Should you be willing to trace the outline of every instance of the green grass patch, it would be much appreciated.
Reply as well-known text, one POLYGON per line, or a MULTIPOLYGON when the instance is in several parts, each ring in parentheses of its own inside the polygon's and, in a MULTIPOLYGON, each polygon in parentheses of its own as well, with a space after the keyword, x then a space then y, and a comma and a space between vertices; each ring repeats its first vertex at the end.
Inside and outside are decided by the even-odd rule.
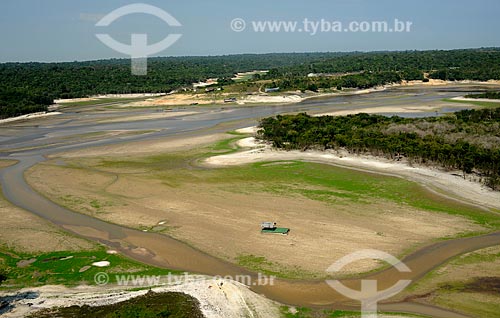
POLYGON ((363 172, 322 164, 295 161, 279 164, 257 163, 241 167, 234 167, 208 172, 204 178, 205 182, 216 183, 231 183, 235 187, 228 187, 238 192, 240 187, 282 195, 295 196, 299 194, 314 200, 335 204, 340 204, 352 202, 370 204, 375 199, 388 200, 399 204, 406 205, 425 210, 462 216, 472 220, 478 224, 492 228, 500 228, 500 219, 498 215, 453 201, 431 192, 416 183, 399 178, 363 172))
POLYGON ((291 310, 291 308, 287 306, 281 306, 280 308, 280 312, 283 317, 288 318, 308 318, 312 317, 312 315, 313 311, 309 308, 303 307, 294 308, 294 310, 291 310))
POLYGON ((109 283, 116 283, 116 275, 168 275, 169 273, 176 274, 177 272, 153 267, 134 261, 117 254, 109 254, 103 249, 99 250, 72 252, 58 252, 34 254, 25 254, 4 250, 0 251, 0 271, 6 278, 0 287, 4 289, 55 284, 60 284, 71 286, 82 284, 95 285, 94 277, 97 273, 104 272, 108 274, 110 279, 109 283), (99 268, 90 265, 99 261, 110 261, 110 267, 99 268), (81 272, 81 270, 89 266, 87 270, 81 272))
POLYGON ((495 108, 496 107, 500 107, 500 102, 496 102, 476 101, 468 101, 449 99, 443 99, 443 101, 448 102, 455 103, 466 104, 483 107, 487 107, 485 108, 491 107, 495 108))
MULTIPOLYGON (((216 154, 227 154, 235 152, 239 150, 240 149, 236 144, 237 141, 241 139, 245 135, 240 135, 240 136, 228 139, 223 140, 216 143, 212 146, 210 148, 211 150, 216 152, 216 154)), ((212 155, 212 153, 209 154, 212 155)))

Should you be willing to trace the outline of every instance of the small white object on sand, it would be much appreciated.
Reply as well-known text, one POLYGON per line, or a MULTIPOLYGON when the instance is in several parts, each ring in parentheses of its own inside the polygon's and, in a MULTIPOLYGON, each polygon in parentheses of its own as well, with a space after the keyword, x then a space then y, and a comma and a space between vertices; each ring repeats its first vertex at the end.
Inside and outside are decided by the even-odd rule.
POLYGON ((96 262, 92 263, 92 266, 101 267, 106 267, 110 265, 110 262, 108 261, 98 261, 100 262, 96 262))

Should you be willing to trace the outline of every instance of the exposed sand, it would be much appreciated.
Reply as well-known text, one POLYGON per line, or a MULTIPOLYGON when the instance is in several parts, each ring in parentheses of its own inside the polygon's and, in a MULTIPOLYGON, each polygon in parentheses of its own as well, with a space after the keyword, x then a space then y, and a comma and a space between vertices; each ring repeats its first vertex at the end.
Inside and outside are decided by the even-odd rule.
MULTIPOLYGON (((266 318, 281 317, 278 304, 249 290, 246 286, 236 282, 225 280, 223 281, 201 276, 190 276, 187 280, 151 289, 155 292, 180 292, 185 293, 199 300, 201 310, 206 318, 238 318, 257 317, 266 318), (224 283, 220 287, 220 282, 224 283)), ((17 301, 14 310, 1 316, 4 317, 16 317, 25 316, 37 310, 53 307, 79 305, 99 306, 116 303, 146 294, 149 289, 133 291, 128 290, 124 287, 109 286, 101 287, 82 286, 75 288, 69 288, 62 286, 45 286, 34 288, 26 288, 16 292, 35 292, 40 294, 37 298, 17 301)), ((12 293, 0 293, 0 296, 12 295, 12 293)))
POLYGON ((447 81, 436 79, 428 79, 428 82, 424 82, 421 80, 407 81, 403 81, 400 86, 443 86, 460 84, 483 85, 500 85, 500 81, 498 80, 490 80, 485 82, 483 81, 473 81, 469 80, 457 81, 447 81))
MULTIPOLYGON (((279 304, 251 291, 245 286, 237 282, 201 276, 191 276, 176 283, 150 288, 154 292, 181 292, 196 298, 200 303, 200 309, 206 318, 277 318, 282 317, 279 304)), ((13 310, 1 316, 7 318, 15 318, 28 315, 45 308, 76 306, 99 306, 117 303, 146 294, 150 289, 130 291, 123 287, 115 286, 98 287, 82 286, 71 288, 60 286, 44 286, 33 288, 27 288, 14 292, 8 292, 0 293, 0 297, 31 292, 39 294, 35 299, 26 299, 15 301, 13 310)), ((400 314, 378 314, 378 318, 397 318, 414 317, 400 314)), ((296 312, 295 308, 291 307, 288 312, 296 312)))
POLYGON ((63 113, 60 112, 41 112, 37 113, 33 113, 20 116, 3 119, 0 120, 0 124, 8 123, 18 121, 33 119, 46 117, 51 116, 59 115, 63 113))
POLYGON ((478 183, 466 180, 459 176, 462 173, 458 171, 444 172, 438 169, 422 167, 411 167, 404 163, 396 162, 370 156, 353 156, 345 152, 340 153, 332 151, 309 151, 305 152, 297 151, 280 151, 272 149, 269 145, 258 143, 252 136, 241 141, 243 147, 251 147, 252 149, 236 153, 208 158, 204 163, 214 166, 225 166, 238 165, 262 161, 293 160, 304 160, 351 167, 366 169, 368 170, 400 175, 428 186, 436 187, 442 190, 446 193, 450 193, 466 202, 480 206, 500 209, 500 193, 492 190, 478 183))
POLYGON ((305 99, 297 95, 277 95, 279 96, 273 95, 251 95, 240 101, 238 102, 242 104, 249 103, 297 103, 305 99))
POLYGON ((361 113, 373 114, 388 113, 420 113, 437 111, 440 108, 437 106, 432 106, 421 105, 417 106, 398 106, 392 107, 388 106, 380 107, 375 107, 356 109, 346 110, 317 114, 314 116, 327 116, 325 115, 334 116, 342 116, 361 113))
POLYGON ((261 74, 266 74, 270 71, 266 70, 253 70, 255 71, 241 72, 238 73, 231 79, 236 81, 244 79, 256 74, 263 75, 261 74))
POLYGON ((201 94, 195 94, 179 93, 174 94, 170 94, 156 99, 137 102, 133 102, 126 105, 128 107, 132 106, 136 107, 167 106, 184 106, 188 105, 195 104, 205 105, 213 103, 213 93, 201 94))
MULTIPOLYGON (((382 91, 389 88, 419 86, 444 86, 462 84, 489 85, 500 85, 500 81, 477 82, 473 81, 446 81, 430 79, 428 82, 418 81, 405 81, 395 84, 388 84, 383 86, 366 89, 347 89, 342 92, 324 93, 314 93, 302 94, 299 92, 283 92, 277 95, 271 95, 260 92, 253 95, 236 96, 232 94, 221 92, 216 92, 216 103, 221 104, 225 98, 233 97, 237 97, 237 104, 241 105, 250 104, 271 104, 275 103, 284 104, 297 103, 312 98, 366 94, 382 91)), ((144 107, 177 106, 186 106, 194 104, 207 105, 214 103, 214 96, 212 91, 208 93, 185 93, 163 94, 125 94, 94 96, 95 97, 61 100, 56 100, 56 104, 61 104, 77 102, 93 101, 105 98, 128 98, 151 97, 159 97, 152 99, 128 103, 122 107, 144 107)))
POLYGON ((163 96, 166 94, 164 93, 140 93, 136 94, 113 94, 101 95, 93 96, 86 98, 63 99, 60 99, 54 100, 54 103, 59 104, 73 103, 77 102, 96 101, 101 99, 116 98, 122 98, 126 99, 129 98, 154 97, 163 96))
POLYGON ((221 133, 219 134, 180 138, 167 138, 159 140, 155 140, 135 142, 124 144, 117 144, 113 145, 96 147, 74 151, 56 154, 49 157, 54 158, 58 157, 67 158, 105 157, 126 156, 135 156, 153 154, 157 154, 168 151, 178 151, 208 145, 227 138, 227 134, 221 133))
POLYGON ((452 100, 460 101, 475 102, 487 102, 496 103, 500 103, 500 99, 496 99, 478 98, 479 99, 472 98, 458 97, 454 97, 456 98, 452 98, 452 100))
MULTIPOLYGON (((243 128, 236 130, 237 133, 248 134, 256 134, 259 129, 258 127, 254 126, 250 127, 243 128)), ((238 141, 240 142, 240 143, 244 141, 242 140, 238 141)))
MULTIPOLYGON (((203 144, 225 136, 220 135, 165 141, 160 140, 92 149, 61 155, 72 163, 82 167, 77 169, 62 166, 57 161, 39 165, 27 173, 27 180, 38 190, 57 202, 83 213, 115 223, 137 228, 153 229, 162 221, 168 234, 211 254, 233 261, 239 256, 251 254, 261 256, 294 272, 296 266, 307 276, 322 276, 332 261, 353 251, 365 248, 379 248, 395 254, 401 253, 408 248, 441 237, 454 235, 460 232, 482 230, 463 218, 428 212, 382 200, 375 200, 368 205, 347 201, 335 206, 298 195, 278 195, 259 190, 259 185, 250 183, 227 183, 222 179, 216 183, 206 182, 194 172, 180 180, 172 180, 168 177, 149 172, 147 165, 99 167, 100 159, 90 156, 105 156, 111 160, 120 160, 125 155, 156 154, 199 147, 203 144), (264 221, 278 221, 280 225, 293 228, 288 237, 260 235, 259 224, 264 221), (99 208, 92 206, 91 202, 98 202, 99 208), (298 251, 308 251, 306 255, 298 251)), ((257 160, 274 160, 277 154, 293 159, 289 154, 270 151, 263 157, 254 157, 262 150, 254 150, 233 155, 214 157, 207 160, 212 165, 240 164, 257 160)), ((366 271, 378 265, 374 262, 367 262, 352 270, 356 272, 366 271)), ((254 140, 246 138, 239 142, 240 147, 254 146, 254 140)), ((239 132, 255 131, 253 127, 239 132)), ((179 169, 190 169, 182 165, 179 169)))
POLYGON ((177 117, 193 115, 199 113, 193 111, 185 112, 159 112, 141 115, 131 116, 125 117, 127 116, 122 116, 115 118, 98 121, 98 123, 107 123, 124 122, 139 121, 148 120, 163 119, 177 117))

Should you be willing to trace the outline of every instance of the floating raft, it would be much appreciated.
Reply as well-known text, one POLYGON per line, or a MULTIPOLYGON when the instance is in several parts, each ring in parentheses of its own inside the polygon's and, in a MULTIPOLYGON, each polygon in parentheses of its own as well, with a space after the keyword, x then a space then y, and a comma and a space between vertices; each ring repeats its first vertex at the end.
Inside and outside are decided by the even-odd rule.
POLYGON ((281 228, 275 227, 277 228, 266 228, 261 230, 261 233, 264 234, 276 234, 289 235, 287 234, 291 231, 290 230, 289 228, 281 228))

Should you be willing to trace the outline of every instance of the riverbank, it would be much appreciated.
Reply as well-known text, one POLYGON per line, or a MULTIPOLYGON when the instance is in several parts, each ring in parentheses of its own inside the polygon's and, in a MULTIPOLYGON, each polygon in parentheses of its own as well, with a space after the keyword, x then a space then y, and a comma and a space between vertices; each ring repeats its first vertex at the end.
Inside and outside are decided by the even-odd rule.
MULTIPOLYGON (((312 92, 303 93, 291 91, 278 94, 254 94, 246 95, 242 98, 231 93, 221 93, 215 103, 224 105, 224 98, 236 98, 235 102, 226 103, 230 106, 239 105, 243 106, 248 105, 296 104, 309 100, 370 94, 396 88, 409 88, 463 85, 498 86, 500 81, 477 82, 471 81, 462 81, 458 82, 435 80, 430 80, 429 82, 417 81, 404 82, 365 89, 348 89, 341 91, 316 93, 312 92)), ((95 96, 87 98, 65 99, 55 100, 54 111, 60 107, 71 105, 80 106, 88 106, 95 102, 98 105, 112 103, 117 109, 124 108, 137 108, 206 105, 214 104, 213 96, 209 94, 191 94, 187 93, 165 94, 147 93, 143 94, 112 94, 95 96)), ((394 107, 390 106, 384 107, 359 109, 352 111, 342 111, 325 113, 324 115, 347 115, 355 112, 378 113, 428 113, 439 111, 439 107, 427 105, 418 106, 394 107)), ((29 114, 0 120, 0 124, 46 117, 62 114, 62 112, 53 111, 29 114)), ((473 99, 462 97, 456 97, 449 100, 463 102, 483 102, 498 103, 498 100, 484 99, 473 99)), ((141 120, 154 119, 158 117, 167 117, 172 115, 155 115, 133 118, 129 120, 141 120)))
POLYGON ((223 91, 211 93, 184 93, 169 94, 162 97, 144 101, 136 102, 127 105, 127 106, 140 107, 204 105, 217 104, 225 104, 225 100, 235 99, 226 104, 248 105, 271 104, 293 104, 312 99, 318 99, 334 97, 362 95, 379 92, 394 88, 403 87, 407 88, 416 87, 442 87, 458 85, 465 85, 496 86, 500 85, 500 81, 477 82, 473 81, 446 81, 430 79, 429 81, 404 81, 400 83, 389 84, 381 86, 364 89, 345 89, 341 91, 321 92, 315 92, 309 91, 304 93, 299 91, 290 91, 269 94, 261 92, 256 92, 243 95, 235 93, 226 93, 223 91))
POLYGON ((2 119, 0 120, 0 124, 10 123, 13 122, 26 120, 43 118, 44 117, 54 116, 62 114, 61 112, 39 112, 37 113, 33 113, 10 118, 2 119))
POLYGON ((454 101, 475 102, 487 102, 496 103, 500 103, 500 99, 496 99, 478 98, 472 98, 460 97, 457 97, 450 99, 454 101))
MULTIPOLYGON (((380 172, 392 175, 399 175, 422 184, 431 189, 437 189, 441 194, 450 193, 450 197, 468 204, 474 204, 500 210, 500 192, 494 191, 479 183, 463 178, 461 171, 452 171, 446 172, 436 168, 411 166, 404 162, 399 162, 371 156, 355 156, 343 151, 308 151, 304 152, 298 151, 282 151, 273 149, 270 145, 259 142, 253 137, 249 137, 238 142, 239 147, 251 149, 226 155, 210 157, 203 162, 210 166, 233 166, 266 161, 299 160, 324 163, 341 166, 380 172)), ((248 128, 242 131, 248 133, 256 128, 248 128)))

